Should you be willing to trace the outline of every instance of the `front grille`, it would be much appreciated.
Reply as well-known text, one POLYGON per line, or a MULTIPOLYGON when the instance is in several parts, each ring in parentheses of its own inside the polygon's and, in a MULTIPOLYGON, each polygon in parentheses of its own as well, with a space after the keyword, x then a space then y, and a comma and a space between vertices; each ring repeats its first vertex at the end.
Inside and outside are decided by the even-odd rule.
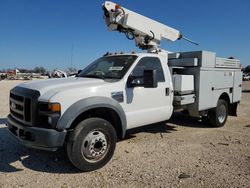
POLYGON ((40 95, 41 94, 37 91, 29 89, 23 88, 16 86, 18 87, 16 87, 10 91, 10 113, 13 118, 22 123, 26 125, 34 125, 35 123, 36 122, 32 122, 36 119, 37 115, 37 104, 38 98, 40 95))
POLYGON ((31 99, 11 93, 10 94, 10 112, 12 116, 20 121, 31 122, 31 99))
POLYGON ((23 116, 24 117, 22 114, 18 113, 11 109, 10 110, 11 115, 12 115, 20 120, 24 120, 23 116))

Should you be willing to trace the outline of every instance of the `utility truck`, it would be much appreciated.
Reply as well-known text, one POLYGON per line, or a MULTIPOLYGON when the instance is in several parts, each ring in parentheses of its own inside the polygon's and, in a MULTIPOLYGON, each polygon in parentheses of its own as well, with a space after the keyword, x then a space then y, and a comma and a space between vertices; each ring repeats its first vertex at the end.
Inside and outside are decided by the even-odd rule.
POLYGON ((241 98, 242 80, 242 74, 239 59, 218 58, 214 52, 203 51, 171 53, 160 49, 160 44, 163 39, 174 41, 184 38, 181 33, 177 30, 122 7, 112 2, 103 3, 104 18, 109 31, 118 31, 126 35, 128 39, 135 40, 136 46, 148 52, 142 53, 108 53, 98 59, 85 68, 74 78, 63 78, 28 82, 20 84, 10 91, 10 112, 7 123, 10 133, 26 146, 32 148, 55 151, 60 147, 66 146, 68 156, 73 165, 83 171, 91 171, 102 167, 112 158, 115 149, 117 139, 123 139, 127 130, 133 128, 168 120, 176 109, 181 109, 186 111, 192 116, 208 119, 212 127, 220 127, 225 124, 228 115, 236 116, 237 108, 241 98))

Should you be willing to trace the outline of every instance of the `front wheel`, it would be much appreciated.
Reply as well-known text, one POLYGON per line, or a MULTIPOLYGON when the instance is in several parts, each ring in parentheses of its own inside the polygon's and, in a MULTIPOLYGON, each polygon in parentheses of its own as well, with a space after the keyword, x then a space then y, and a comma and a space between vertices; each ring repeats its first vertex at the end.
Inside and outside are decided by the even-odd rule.
POLYGON ((99 118, 91 118, 84 120, 78 124, 74 131, 69 135, 69 140, 67 144, 67 153, 70 160, 74 166, 82 171, 92 171, 100 168, 104 166, 112 157, 115 149, 117 137, 115 130, 111 124, 107 121, 103 119, 99 118))
POLYGON ((217 105, 217 107, 213 110, 212 110, 208 113, 208 117, 211 125, 215 127, 221 127, 225 125, 227 119, 228 113, 228 105, 226 101, 221 99, 219 99, 217 105))

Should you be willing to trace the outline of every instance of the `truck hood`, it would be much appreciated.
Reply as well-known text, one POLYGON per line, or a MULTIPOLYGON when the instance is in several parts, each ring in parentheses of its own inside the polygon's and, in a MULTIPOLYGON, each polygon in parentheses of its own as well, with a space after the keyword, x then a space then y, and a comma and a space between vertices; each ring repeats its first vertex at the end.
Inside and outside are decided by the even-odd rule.
POLYGON ((61 91, 69 90, 77 88, 87 88, 95 86, 101 86, 99 85, 109 84, 109 82, 105 82, 105 81, 101 79, 89 78, 83 78, 76 77, 72 78, 62 78, 54 79, 42 80, 27 82, 20 84, 19 87, 21 87, 39 91, 41 96, 46 94, 47 95, 53 94, 57 93, 61 91))

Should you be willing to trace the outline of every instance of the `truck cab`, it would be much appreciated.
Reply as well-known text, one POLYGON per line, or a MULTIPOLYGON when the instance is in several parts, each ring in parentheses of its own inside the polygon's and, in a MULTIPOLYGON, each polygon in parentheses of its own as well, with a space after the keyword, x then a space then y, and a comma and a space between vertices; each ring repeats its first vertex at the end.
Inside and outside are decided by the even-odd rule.
POLYGON ((74 78, 64 78, 27 82, 19 85, 11 90, 10 95, 10 114, 8 117, 8 126, 11 133, 27 146, 39 149, 54 150, 64 145, 69 132, 74 129, 77 124, 85 118, 92 116, 102 118, 112 123, 118 137, 123 138, 128 129, 169 119, 173 111, 172 101, 173 103, 173 89, 170 72, 167 65, 166 58, 162 55, 143 53, 131 53, 127 54, 108 54, 96 60, 84 69, 74 78))

